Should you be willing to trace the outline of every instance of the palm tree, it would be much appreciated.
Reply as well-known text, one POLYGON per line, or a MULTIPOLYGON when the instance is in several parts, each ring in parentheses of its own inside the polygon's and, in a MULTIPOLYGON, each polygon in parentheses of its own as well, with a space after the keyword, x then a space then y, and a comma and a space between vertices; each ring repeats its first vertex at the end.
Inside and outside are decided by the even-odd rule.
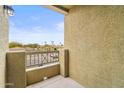
POLYGON ((51 41, 51 44, 54 45, 54 41, 51 41))

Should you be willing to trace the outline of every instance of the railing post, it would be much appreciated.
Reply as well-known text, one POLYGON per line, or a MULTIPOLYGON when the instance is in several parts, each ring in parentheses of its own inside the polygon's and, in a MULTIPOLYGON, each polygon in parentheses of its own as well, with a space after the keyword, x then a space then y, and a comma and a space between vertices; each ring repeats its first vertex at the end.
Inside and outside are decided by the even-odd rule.
POLYGON ((68 77, 69 75, 69 51, 70 50, 66 49, 64 51, 64 62, 65 66, 64 64, 65 68, 65 77, 68 77))
POLYGON ((69 75, 69 50, 67 49, 63 49, 59 50, 59 55, 60 69, 60 74, 65 77, 68 77, 69 75))

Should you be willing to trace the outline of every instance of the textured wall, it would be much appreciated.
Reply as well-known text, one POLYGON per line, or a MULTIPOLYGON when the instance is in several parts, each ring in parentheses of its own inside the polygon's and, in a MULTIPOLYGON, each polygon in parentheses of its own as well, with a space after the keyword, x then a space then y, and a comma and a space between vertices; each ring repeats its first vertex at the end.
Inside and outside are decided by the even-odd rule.
POLYGON ((65 73, 64 64, 65 66, 64 61, 64 49, 60 49, 59 52, 59 56, 60 68, 60 74, 63 76, 65 76, 65 74, 64 71, 65 73))
POLYGON ((25 52, 10 52, 8 53, 7 54, 7 68, 5 69, 7 69, 6 73, 7 71, 6 83, 8 83, 11 85, 5 87, 16 88, 22 88, 26 87, 26 75, 25 60, 25 52))
POLYGON ((36 83, 42 81, 44 77, 48 77, 49 78, 57 75, 60 74, 60 64, 56 63, 58 64, 53 64, 46 66, 39 67, 35 68, 27 69, 26 74, 27 81, 27 85, 32 85, 30 84, 36 83))
POLYGON ((5 87, 5 58, 6 52, 8 49, 8 20, 7 16, 3 14, 3 8, 4 7, 0 6, 0 87, 5 87))
POLYGON ((70 70, 70 77, 71 77, 85 87, 124 87, 124 6, 75 6, 70 10, 69 14, 65 16, 65 48, 68 48, 70 53, 70 66, 69 64, 70 70))
POLYGON ((59 51, 59 55, 60 69, 60 73, 62 76, 67 77, 69 76, 69 51, 66 49, 60 49, 59 51))

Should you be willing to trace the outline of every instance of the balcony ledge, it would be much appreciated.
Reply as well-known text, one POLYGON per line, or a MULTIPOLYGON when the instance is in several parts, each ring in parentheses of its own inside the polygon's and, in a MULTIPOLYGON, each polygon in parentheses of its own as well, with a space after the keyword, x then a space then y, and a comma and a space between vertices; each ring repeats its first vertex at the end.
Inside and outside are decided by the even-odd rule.
POLYGON ((52 63, 41 66, 37 67, 34 67, 26 69, 26 72, 36 70, 48 67, 60 64, 59 62, 54 62, 56 63, 52 63))

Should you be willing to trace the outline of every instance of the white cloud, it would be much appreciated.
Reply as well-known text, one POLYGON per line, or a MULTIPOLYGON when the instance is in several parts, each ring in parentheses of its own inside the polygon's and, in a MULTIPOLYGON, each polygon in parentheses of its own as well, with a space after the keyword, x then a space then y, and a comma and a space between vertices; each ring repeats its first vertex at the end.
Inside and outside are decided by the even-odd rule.
POLYGON ((56 24, 56 29, 60 31, 64 31, 64 22, 59 22, 61 23, 56 24))
POLYGON ((43 32, 42 33, 46 32, 47 29, 44 28, 40 26, 36 26, 31 28, 33 32, 34 30, 37 34, 39 31, 39 33, 43 32))
POLYGON ((13 26, 11 27, 15 26, 15 23, 13 21, 10 21, 10 26, 13 26))
POLYGON ((36 21, 41 19, 41 17, 39 16, 32 16, 30 17, 31 19, 36 21))
POLYGON ((65 34, 61 33, 58 32, 60 31, 56 31, 59 33, 50 33, 47 32, 51 32, 53 31, 49 28, 48 30, 48 28, 44 28, 40 26, 36 26, 29 28, 19 28, 12 24, 11 26, 10 24, 10 32, 9 36, 10 42, 13 41, 15 41, 23 43, 40 43, 40 44, 45 41, 49 42, 54 41, 55 43, 58 42, 56 43, 60 42, 64 42, 64 35, 65 34))

